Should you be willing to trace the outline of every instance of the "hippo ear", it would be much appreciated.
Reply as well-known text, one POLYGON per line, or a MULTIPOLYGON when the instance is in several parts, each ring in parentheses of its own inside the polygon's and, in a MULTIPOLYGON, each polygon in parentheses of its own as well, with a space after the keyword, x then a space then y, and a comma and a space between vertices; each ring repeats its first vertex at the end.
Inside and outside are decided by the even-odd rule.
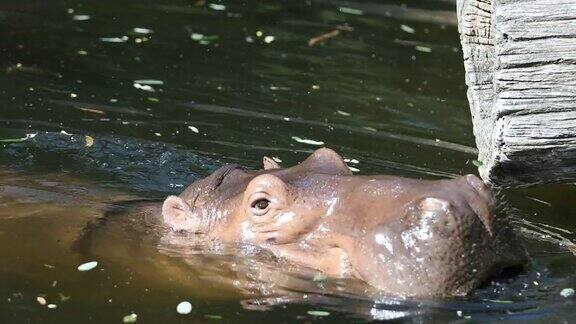
POLYGON ((313 172, 325 174, 340 175, 350 175, 352 174, 350 170, 340 155, 331 149, 327 148, 322 148, 315 151, 304 161, 298 166, 301 167, 308 171, 313 172))
POLYGON ((263 159, 263 166, 264 170, 275 169, 279 169, 280 167, 280 165, 270 157, 264 156, 263 159))
POLYGON ((189 231, 191 232, 196 230, 196 222, 191 212, 190 206, 183 200, 179 197, 175 196, 169 196, 164 202, 162 208, 162 214, 164 222, 170 228, 175 231, 189 231))

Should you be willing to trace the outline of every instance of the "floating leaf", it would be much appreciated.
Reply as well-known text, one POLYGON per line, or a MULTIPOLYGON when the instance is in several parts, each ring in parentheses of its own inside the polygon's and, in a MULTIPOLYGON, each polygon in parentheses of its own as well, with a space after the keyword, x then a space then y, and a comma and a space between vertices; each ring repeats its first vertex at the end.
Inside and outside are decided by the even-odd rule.
POLYGON ((154 31, 150 29, 146 28, 138 27, 136 27, 132 30, 136 33, 141 34, 152 34, 154 31))
POLYGON ((135 323, 137 320, 137 314, 133 313, 128 315, 127 315, 123 317, 123 323, 135 323))
POLYGON ((72 17, 74 21, 86 21, 91 19, 90 15, 75 15, 72 17))
POLYGON ((356 15, 362 15, 365 13, 361 10, 347 7, 339 7, 338 10, 343 13, 347 14, 356 15))
POLYGON ((209 319, 216 320, 221 320, 222 318, 223 317, 219 315, 207 314, 205 315, 204 316, 204 317, 209 319))
POLYGON ((89 271, 97 267, 98 263, 97 261, 93 261, 89 262, 79 265, 77 269, 79 270, 77 271, 89 271))
POLYGON ((192 310, 192 305, 191 303, 187 301, 184 301, 178 304, 176 309, 177 311, 177 313, 185 315, 185 314, 189 314, 192 310))
POLYGON ((415 29, 407 25, 401 25, 400 27, 402 31, 406 32, 407 33, 413 34, 415 33, 415 29))
POLYGON ((512 304, 513 302, 514 301, 506 300, 497 300, 485 299, 484 301, 495 303, 502 304, 512 304))
POLYGON ((155 92, 155 90, 152 86, 148 85, 144 84, 146 85, 139 84, 141 83, 134 82, 133 85, 134 88, 145 91, 150 92, 155 92))
POLYGON ((192 33, 190 37, 191 37, 191 39, 198 42, 203 45, 207 45, 219 39, 219 36, 217 35, 205 35, 198 33, 192 33))
POLYGON ((320 145, 324 145, 324 142, 320 141, 310 140, 312 139, 306 139, 295 136, 293 136, 292 139, 300 143, 308 144, 311 145, 315 145, 319 146, 320 145))
POLYGON ((226 6, 221 4, 210 3, 208 6, 212 9, 217 11, 221 11, 226 10, 226 6))
POLYGON ((90 147, 93 146, 94 142, 94 140, 91 136, 87 135, 85 137, 85 145, 86 147, 90 147))
POLYGON ((123 43, 128 41, 130 39, 126 36, 121 36, 123 37, 102 37, 98 39, 102 42, 117 43, 123 43))
POLYGON ((561 296, 565 298, 573 297, 575 294, 575 290, 572 288, 564 288, 560 293, 561 296))
POLYGON ((330 314, 330 312, 324 311, 314 310, 310 310, 312 311, 308 311, 307 314, 314 316, 322 317, 329 316, 330 314))
POLYGON ((137 83, 143 85, 162 85, 165 83, 161 80, 149 79, 144 79, 142 80, 135 80, 134 83, 137 83))
POLYGON ((426 53, 431 53, 432 51, 432 49, 428 47, 424 46, 415 46, 415 50, 426 53))

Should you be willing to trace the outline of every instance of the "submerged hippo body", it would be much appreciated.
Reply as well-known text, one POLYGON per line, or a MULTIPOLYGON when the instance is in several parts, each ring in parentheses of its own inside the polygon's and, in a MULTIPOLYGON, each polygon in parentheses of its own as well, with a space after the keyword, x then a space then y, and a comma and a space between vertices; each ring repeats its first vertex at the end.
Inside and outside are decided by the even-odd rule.
POLYGON ((506 218, 496 217, 492 210, 494 200, 490 191, 477 177, 470 175, 451 180, 426 181, 387 176, 353 176, 339 155, 328 149, 319 149, 298 166, 281 168, 268 158, 264 158, 264 170, 256 171, 245 170, 235 165, 225 166, 206 178, 195 182, 179 195, 167 197, 162 207, 162 219, 171 230, 206 234, 215 240, 252 244, 268 249, 281 258, 325 272, 328 276, 359 278, 386 293, 407 296, 447 296, 464 295, 507 268, 524 264, 529 257, 506 218))

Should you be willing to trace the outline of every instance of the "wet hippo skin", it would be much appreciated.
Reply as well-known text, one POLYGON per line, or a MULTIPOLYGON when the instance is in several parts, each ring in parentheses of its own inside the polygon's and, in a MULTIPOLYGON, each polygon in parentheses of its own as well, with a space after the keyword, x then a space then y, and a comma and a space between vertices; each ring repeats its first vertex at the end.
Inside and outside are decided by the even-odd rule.
POLYGON ((526 250, 507 219, 493 212, 494 198, 489 189, 475 175, 467 175, 456 179, 429 181, 387 176, 353 176, 341 157, 332 150, 324 148, 316 151, 301 164, 288 168, 280 168, 272 159, 264 158, 264 170, 246 170, 236 165, 224 166, 208 177, 193 183, 178 196, 169 196, 162 205, 162 221, 174 231, 207 234, 210 238, 226 242, 248 243, 268 249, 281 258, 322 271, 330 276, 358 278, 388 294, 407 296, 450 296, 465 295, 505 269, 523 265, 528 259, 526 250))

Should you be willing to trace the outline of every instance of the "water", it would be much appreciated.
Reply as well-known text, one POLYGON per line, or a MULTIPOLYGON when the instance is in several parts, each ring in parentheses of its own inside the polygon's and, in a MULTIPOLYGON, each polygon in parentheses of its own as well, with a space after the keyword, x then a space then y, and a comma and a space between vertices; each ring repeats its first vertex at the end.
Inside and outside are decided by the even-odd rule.
POLYGON ((161 199, 227 162, 259 168, 262 155, 277 157, 287 166, 302 160, 321 142, 359 163, 349 162, 361 174, 379 173, 434 179, 475 172, 475 151, 452 1, 213 1, 58 1, 4 0, 0 6, 0 139, 20 139, 31 133, 37 136, 19 143, 3 143, 0 156, 0 322, 121 322, 124 317, 135 312, 138 322, 191 321, 253 322, 258 321, 290 322, 313 320, 330 322, 395 318, 410 321, 498 321, 570 321, 576 301, 559 295, 564 288, 576 287, 574 246, 576 186, 570 184, 504 192, 508 199, 503 208, 515 213, 534 260, 529 271, 511 282, 486 286, 469 297, 445 300, 401 300, 389 297, 368 297, 361 282, 326 280, 307 270, 274 264, 264 252, 217 246, 205 247, 192 240, 180 247, 165 245, 155 232, 129 216, 112 218, 92 233, 87 244, 76 244, 84 226, 118 201, 137 198, 161 199), (194 306, 190 315, 178 315, 175 307, 185 299, 194 306), (338 35, 309 47, 310 39, 339 29, 338 35), (93 259, 100 263, 95 270, 79 273, 77 266, 93 259), (44 297, 55 309, 39 304, 37 297, 44 297))

